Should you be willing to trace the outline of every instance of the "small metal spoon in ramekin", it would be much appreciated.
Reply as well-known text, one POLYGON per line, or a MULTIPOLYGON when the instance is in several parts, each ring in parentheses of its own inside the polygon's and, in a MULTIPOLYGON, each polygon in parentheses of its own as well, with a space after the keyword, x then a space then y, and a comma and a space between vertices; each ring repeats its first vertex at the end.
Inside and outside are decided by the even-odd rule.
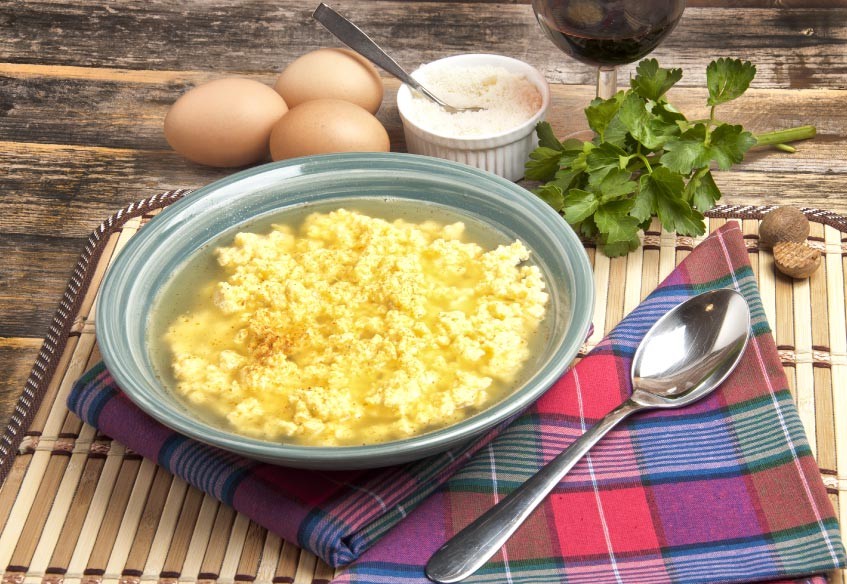
POLYGON ((423 86, 403 69, 382 49, 360 29, 354 24, 323 3, 320 3, 313 14, 313 18, 319 22, 341 41, 355 51, 437 104, 447 112, 451 113, 480 111, 485 108, 475 107, 457 108, 446 103, 423 86))
POLYGON ((455 583, 471 575, 502 547, 513 533, 580 459, 613 427, 630 415, 642 410, 657 408, 675 408, 690 404, 710 393, 722 383, 740 361, 750 334, 750 312, 747 302, 738 292, 728 289, 719 289, 695 296, 680 304, 660 318, 646 334, 634 354, 631 371, 633 390, 631 397, 608 414, 538 472, 472 523, 453 537, 432 556, 426 567, 426 576, 439 584, 455 583))

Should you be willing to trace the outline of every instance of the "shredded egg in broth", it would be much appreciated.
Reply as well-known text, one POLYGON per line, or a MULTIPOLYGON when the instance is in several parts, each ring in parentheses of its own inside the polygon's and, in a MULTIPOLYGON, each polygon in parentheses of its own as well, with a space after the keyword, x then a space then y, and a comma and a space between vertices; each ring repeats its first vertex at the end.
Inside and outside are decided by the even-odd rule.
POLYGON ((412 436, 457 422, 499 400, 514 383, 531 353, 530 343, 544 317, 548 297, 540 270, 529 262, 529 251, 519 240, 487 250, 477 243, 463 240, 466 226, 461 222, 444 225, 431 221, 386 220, 349 209, 310 213, 299 226, 274 225, 268 234, 239 232, 230 245, 214 250, 222 276, 203 285, 201 296, 207 299, 178 316, 167 326, 163 337, 172 357, 172 371, 177 393, 193 406, 209 413, 229 430, 260 439, 319 446, 372 444, 412 436))

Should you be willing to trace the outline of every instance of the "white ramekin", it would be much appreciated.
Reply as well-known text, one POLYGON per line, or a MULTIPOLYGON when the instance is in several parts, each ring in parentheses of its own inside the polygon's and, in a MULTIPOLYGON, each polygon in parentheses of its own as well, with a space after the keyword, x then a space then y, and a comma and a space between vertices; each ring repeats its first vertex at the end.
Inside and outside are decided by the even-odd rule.
POLYGON ((461 54, 437 60, 422 66, 414 74, 427 69, 451 66, 463 67, 480 66, 500 66, 511 72, 521 74, 536 86, 542 98, 542 106, 530 119, 512 130, 469 138, 458 138, 435 133, 411 121, 407 115, 411 107, 412 92, 406 84, 401 85, 397 95, 397 106, 403 125, 408 152, 441 158, 467 164, 493 173, 513 181, 523 178, 525 165, 531 151, 537 146, 536 124, 546 117, 550 103, 550 90, 544 76, 532 66, 514 58, 491 54, 461 54))

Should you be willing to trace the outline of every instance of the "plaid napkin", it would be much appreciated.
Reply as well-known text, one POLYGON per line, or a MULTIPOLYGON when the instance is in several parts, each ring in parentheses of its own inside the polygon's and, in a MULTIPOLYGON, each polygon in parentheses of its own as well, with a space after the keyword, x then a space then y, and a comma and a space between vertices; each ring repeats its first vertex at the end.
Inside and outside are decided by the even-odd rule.
MULTIPOLYGON (((845 556, 833 511, 796 412, 764 314, 741 233, 733 222, 709 236, 634 312, 520 418, 462 449, 403 466, 356 472, 318 472, 282 468, 246 460, 175 434, 143 414, 121 393, 101 364, 78 381, 69 398, 69 407, 86 422, 242 512, 260 524, 336 566, 352 563, 337 583, 426 583, 422 566, 447 539, 530 476, 630 393, 629 367, 640 338, 662 313, 694 294, 720 287, 734 287, 744 294, 752 309, 753 337, 739 367, 717 392, 690 407, 638 415, 612 431, 576 466, 504 548, 468 582, 548 583, 553 582, 745 582, 799 578, 844 566, 845 556)), ((825 582, 820 576, 807 581, 825 582)))

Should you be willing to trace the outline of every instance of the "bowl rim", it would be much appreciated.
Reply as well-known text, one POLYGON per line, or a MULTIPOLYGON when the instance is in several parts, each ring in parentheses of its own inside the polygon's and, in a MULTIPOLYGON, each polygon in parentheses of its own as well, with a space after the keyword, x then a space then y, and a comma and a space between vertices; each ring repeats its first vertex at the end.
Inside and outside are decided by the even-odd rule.
POLYGON ((420 71, 446 64, 462 64, 470 60, 471 64, 496 66, 505 64, 509 68, 522 70, 530 82, 538 89, 543 102, 533 116, 517 127, 503 131, 464 137, 435 132, 424 127, 410 119, 407 112, 412 98, 412 89, 404 82, 397 91, 396 102, 398 112, 404 125, 421 137, 451 147, 465 149, 484 149, 516 142, 533 131, 537 123, 546 117, 551 103, 551 94, 549 84, 544 76, 536 67, 513 57, 491 53, 463 53, 442 58, 423 64, 412 72, 412 77, 420 71))
MULTIPOLYGON (((540 397, 565 372, 587 336, 593 314, 595 294, 592 270, 581 242, 569 225, 545 202, 513 182, 488 172, 464 164, 425 156, 402 153, 346 153, 304 157, 265 164, 238 172, 199 188, 153 217, 123 248, 107 270, 98 300, 98 315, 95 321, 95 331, 104 363, 119 387, 140 409, 168 428, 207 444, 249 457, 285 465, 308 460, 311 468, 329 468, 325 463, 351 462, 353 466, 341 464, 337 468, 361 468, 388 464, 363 464, 369 459, 379 459, 421 450, 432 451, 445 443, 457 443, 461 435, 467 435, 468 440, 478 439, 481 433, 521 412, 540 397), (306 446, 261 440, 223 430, 171 409, 161 410, 154 394, 147 391, 127 369, 121 356, 114 352, 113 331, 106 324, 110 314, 116 314, 122 307, 116 296, 121 290, 120 274, 140 248, 155 246, 156 238, 178 214, 182 216, 202 207, 206 198, 227 187, 263 174, 281 172, 280 181, 334 170, 339 164, 356 166, 366 170, 390 168, 432 174, 435 170, 441 180, 446 176, 462 181, 477 181, 508 190, 543 215, 546 222, 555 222, 563 244, 580 252, 569 258, 575 279, 585 282, 587 296, 577 299, 582 309, 578 311, 571 305, 572 319, 567 331, 575 331, 562 352, 563 359, 539 378, 533 377, 534 390, 512 393, 479 414, 498 410, 495 423, 487 415, 475 415, 449 426, 416 436, 375 444, 348 446, 306 446)), ((281 202, 279 211, 291 206, 281 202)), ((184 223, 177 221, 176 230, 184 223)), ((532 213, 534 222, 540 217, 532 213)))

